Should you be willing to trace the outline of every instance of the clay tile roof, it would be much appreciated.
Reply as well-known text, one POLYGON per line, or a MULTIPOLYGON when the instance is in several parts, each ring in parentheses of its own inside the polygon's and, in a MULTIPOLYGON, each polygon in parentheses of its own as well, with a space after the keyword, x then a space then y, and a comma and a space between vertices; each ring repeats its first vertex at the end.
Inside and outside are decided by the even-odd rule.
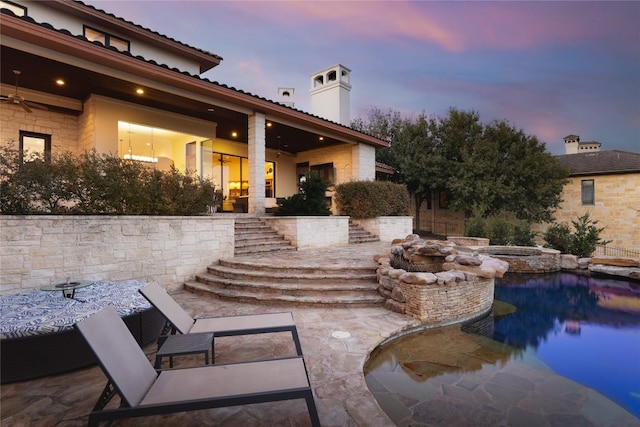
POLYGON ((630 173, 640 173, 640 153, 636 153, 616 150, 611 150, 607 151, 601 151, 562 155, 556 157, 561 165, 570 171, 569 176, 582 175, 611 174, 630 173))

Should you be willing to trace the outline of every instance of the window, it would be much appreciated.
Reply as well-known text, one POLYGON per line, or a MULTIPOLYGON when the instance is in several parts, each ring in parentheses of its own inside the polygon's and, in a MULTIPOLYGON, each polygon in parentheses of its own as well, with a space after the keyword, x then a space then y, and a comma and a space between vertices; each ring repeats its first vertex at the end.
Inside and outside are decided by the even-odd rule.
POLYGON ((26 16, 27 14, 27 9, 25 6, 19 5, 10 1, 0 1, 0 8, 7 9, 11 10, 16 16, 26 16))
POLYGON ((88 40, 93 42, 95 41, 99 42, 108 47, 113 47, 120 51, 130 51, 130 42, 126 40, 110 34, 90 27, 84 26, 84 35, 88 40))
POLYGON ((314 165, 310 167, 310 172, 316 173, 329 186, 335 185, 335 177, 333 163, 324 163, 326 164, 314 165))
POLYGON ((592 179, 590 180, 581 180, 581 197, 582 205, 595 205, 594 188, 594 180, 592 179))
POLYGON ((29 161, 38 158, 50 160, 51 152, 51 135, 25 131, 20 131, 20 136, 19 147, 20 157, 22 161, 29 161))

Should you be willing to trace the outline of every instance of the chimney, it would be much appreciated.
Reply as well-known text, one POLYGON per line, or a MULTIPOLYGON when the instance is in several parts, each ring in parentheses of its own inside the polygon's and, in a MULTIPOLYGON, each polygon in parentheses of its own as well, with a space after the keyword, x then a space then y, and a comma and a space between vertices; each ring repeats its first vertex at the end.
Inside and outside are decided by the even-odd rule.
POLYGON ((344 125, 349 126, 351 121, 350 116, 350 92, 351 88, 350 79, 350 74, 351 70, 340 64, 339 64, 311 74, 311 113, 318 116, 344 125))
POLYGON ((287 106, 293 108, 295 104, 294 97, 295 88, 282 87, 278 87, 278 102, 287 106))

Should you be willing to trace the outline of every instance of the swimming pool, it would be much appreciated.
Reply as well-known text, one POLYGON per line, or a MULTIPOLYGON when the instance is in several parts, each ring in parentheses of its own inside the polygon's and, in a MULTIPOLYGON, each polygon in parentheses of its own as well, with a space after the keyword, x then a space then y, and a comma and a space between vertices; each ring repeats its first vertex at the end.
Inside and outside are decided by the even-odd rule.
POLYGON ((399 425, 418 423, 427 425, 462 424, 472 416, 476 425, 516 425, 524 420, 530 422, 538 417, 541 423, 600 425, 640 425, 640 284, 564 273, 541 275, 513 275, 496 282, 495 299, 515 306, 515 312, 487 317, 469 325, 428 330, 399 339, 375 353, 365 367, 365 376, 370 389, 386 413, 399 425))

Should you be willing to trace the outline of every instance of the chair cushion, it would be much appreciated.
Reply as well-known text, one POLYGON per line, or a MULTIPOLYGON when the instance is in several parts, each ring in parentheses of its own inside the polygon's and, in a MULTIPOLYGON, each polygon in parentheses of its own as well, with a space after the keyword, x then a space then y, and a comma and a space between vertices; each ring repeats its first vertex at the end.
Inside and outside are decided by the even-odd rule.
POLYGON ((147 300, 139 294, 138 289, 147 283, 131 280, 114 282, 106 281, 98 281, 89 286, 77 289, 75 293, 75 299, 65 298, 61 291, 46 291, 38 290, 0 297, 0 338, 16 338, 57 332, 72 328, 73 324, 97 312, 108 305, 113 305, 121 318, 151 308, 147 300))

